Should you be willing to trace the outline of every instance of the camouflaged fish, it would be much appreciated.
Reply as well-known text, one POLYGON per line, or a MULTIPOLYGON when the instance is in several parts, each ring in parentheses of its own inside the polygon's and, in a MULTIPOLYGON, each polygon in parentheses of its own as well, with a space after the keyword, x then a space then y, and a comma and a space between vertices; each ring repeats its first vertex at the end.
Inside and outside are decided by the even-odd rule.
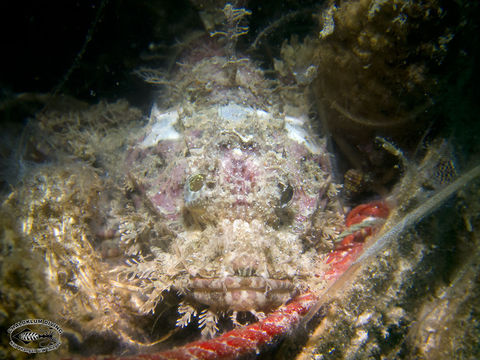
MULTIPOLYGON (((185 294, 185 301, 179 306, 180 317, 176 325, 185 326, 197 312, 199 304, 204 307, 199 323, 204 333, 215 334, 218 315, 225 313, 232 314, 235 322, 237 312, 250 312, 261 317, 263 312, 276 308, 307 288, 321 287, 320 271, 322 255, 317 250, 320 243, 327 244, 342 227, 343 219, 336 200, 337 187, 332 181, 330 158, 323 141, 311 130, 305 108, 273 104, 278 98, 267 87, 255 88, 255 83, 261 83, 261 73, 247 61, 237 68, 236 83, 232 85, 223 70, 228 61, 221 57, 206 58, 188 71, 182 70, 171 83, 190 88, 205 96, 195 104, 184 100, 173 107, 161 109, 157 104, 153 104, 148 125, 135 136, 127 158, 127 173, 149 208, 157 213, 164 229, 164 233, 153 251, 153 259, 136 260, 124 271, 140 281, 150 296, 143 310, 152 311, 163 290, 174 289, 185 294)), ((131 234, 126 230, 123 238, 130 238, 131 234)), ((123 224, 127 230, 135 227, 123 224)))

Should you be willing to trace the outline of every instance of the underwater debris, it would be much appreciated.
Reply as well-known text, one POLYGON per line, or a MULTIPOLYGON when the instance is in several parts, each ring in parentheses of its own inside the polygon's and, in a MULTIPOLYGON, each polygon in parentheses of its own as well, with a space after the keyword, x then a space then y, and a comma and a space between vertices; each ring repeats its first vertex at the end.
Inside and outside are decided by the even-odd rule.
MULTIPOLYGON (((441 141, 430 148, 421 164, 414 167, 410 166, 402 180, 396 187, 391 198, 386 200, 392 206, 392 212, 379 234, 366 241, 365 250, 339 280, 328 289, 304 321, 308 321, 323 303, 330 304, 328 314, 308 340, 297 359, 308 359, 314 356, 321 356, 326 359, 335 358, 366 357, 379 352, 393 358, 402 354, 414 357, 421 355, 432 360, 437 356, 448 357, 457 352, 474 354, 472 337, 479 332, 473 325, 464 329, 469 340, 459 340, 458 327, 443 332, 439 322, 452 323, 456 313, 460 315, 459 322, 471 317, 478 302, 475 297, 479 288, 474 284, 478 275, 478 237, 471 238, 462 218, 456 215, 457 209, 447 202, 452 195, 458 194, 457 203, 465 201, 465 192, 471 195, 478 194, 478 179, 480 175, 480 166, 475 166, 452 182, 439 187, 434 194, 428 191, 410 191, 414 188, 422 188, 423 174, 431 174, 445 158, 437 156, 445 149, 445 144, 441 141), (454 300, 446 294, 456 292, 459 288, 469 288, 468 292, 454 300), (434 350, 432 346, 441 336, 446 342, 434 350), (428 324, 433 325, 433 313, 440 315, 437 323, 429 329, 428 324), (452 302, 452 314, 444 310, 448 301, 452 302), (445 295, 430 302, 432 293, 445 295), (356 342, 361 332, 365 335, 361 343, 356 342), (467 307, 464 312, 457 309, 460 303, 467 307), (424 337, 412 338, 415 331, 424 337), (457 339, 453 347, 447 339, 457 339), (408 332, 411 325, 415 330, 408 332), (419 167, 423 173, 418 173, 419 167), (428 339, 429 331, 432 337, 428 339)), ((470 197, 471 215, 475 219, 477 226, 480 219, 476 199, 470 197)))

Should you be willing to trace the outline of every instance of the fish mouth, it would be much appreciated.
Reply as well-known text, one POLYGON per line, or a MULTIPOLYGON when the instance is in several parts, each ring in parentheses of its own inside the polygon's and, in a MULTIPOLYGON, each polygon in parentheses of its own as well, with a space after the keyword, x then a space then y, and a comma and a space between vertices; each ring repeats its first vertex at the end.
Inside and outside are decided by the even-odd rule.
POLYGON ((191 291, 190 296, 194 298, 197 302, 222 310, 245 311, 264 311, 279 306, 293 297, 299 291, 298 286, 294 284, 292 280, 286 279, 274 279, 257 276, 228 276, 221 278, 195 278, 191 279, 189 288, 191 291))

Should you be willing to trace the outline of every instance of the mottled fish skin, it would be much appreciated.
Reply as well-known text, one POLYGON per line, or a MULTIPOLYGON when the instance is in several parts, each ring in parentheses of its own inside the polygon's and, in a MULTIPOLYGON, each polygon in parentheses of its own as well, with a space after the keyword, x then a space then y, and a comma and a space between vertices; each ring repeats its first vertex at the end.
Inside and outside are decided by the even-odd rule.
POLYGON ((139 187, 143 196, 171 234, 167 249, 156 253, 155 271, 167 288, 172 287, 186 294, 186 303, 207 305, 213 319, 218 312, 239 311, 263 312, 275 308, 307 288, 315 289, 323 286, 320 277, 323 255, 318 253, 312 244, 326 243, 342 228, 343 216, 338 210, 336 194, 338 189, 332 182, 330 156, 326 150, 324 141, 315 136, 305 115, 292 116, 263 100, 256 99, 253 106, 238 101, 246 90, 240 86, 236 91, 227 91, 222 102, 217 99, 161 110, 155 103, 152 108, 149 123, 137 136, 127 158, 128 173, 139 187), (154 163, 161 165, 152 169, 154 163))

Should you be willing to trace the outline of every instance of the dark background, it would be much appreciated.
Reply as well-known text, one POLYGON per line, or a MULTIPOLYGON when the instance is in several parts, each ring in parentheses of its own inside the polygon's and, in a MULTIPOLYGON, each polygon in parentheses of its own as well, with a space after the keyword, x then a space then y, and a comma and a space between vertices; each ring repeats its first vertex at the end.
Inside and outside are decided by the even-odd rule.
MULTIPOLYGON (((63 1, 3 1, 0 5, 0 32, 2 48, 0 80, 0 100, 24 92, 43 93, 57 91, 94 103, 100 99, 109 100, 125 97, 135 104, 142 104, 149 96, 149 86, 132 74, 133 70, 151 61, 154 52, 157 62, 161 62, 162 51, 168 58, 169 49, 194 30, 203 31, 203 25, 196 9, 188 0, 155 0, 151 1, 131 0, 67 0, 63 1), (85 51, 78 57, 85 45, 85 51), (70 71, 68 79, 64 77, 70 71)), ((239 47, 244 47, 260 31, 272 21, 286 14, 302 9, 317 9, 323 2, 307 1, 250 1, 248 7, 254 12, 249 18, 250 32, 239 47)), ((288 22, 288 28, 282 27, 267 40, 277 44, 277 53, 283 39, 287 38, 288 32, 305 33, 314 26, 309 13, 288 22)), ((256 59, 264 60, 264 49, 260 49, 256 59)))

